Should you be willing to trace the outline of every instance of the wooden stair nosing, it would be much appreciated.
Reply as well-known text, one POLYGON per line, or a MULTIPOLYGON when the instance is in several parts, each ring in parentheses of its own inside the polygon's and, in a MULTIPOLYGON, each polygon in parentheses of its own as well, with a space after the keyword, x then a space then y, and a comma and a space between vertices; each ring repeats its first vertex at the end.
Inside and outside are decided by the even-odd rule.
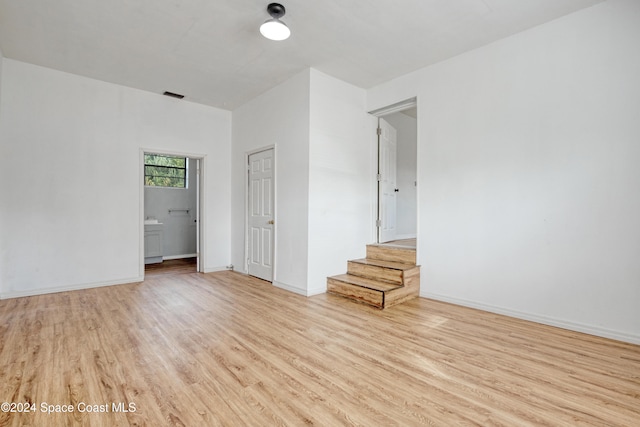
POLYGON ((390 269, 403 271, 410 270, 419 266, 412 264, 402 263, 398 262, 367 258, 358 259, 350 260, 347 262, 353 263, 390 269))
POLYGON ((358 286, 381 292, 388 292, 403 287, 402 284, 393 283, 381 280, 371 279, 347 273, 335 276, 329 277, 328 280, 334 280, 356 286, 358 286))

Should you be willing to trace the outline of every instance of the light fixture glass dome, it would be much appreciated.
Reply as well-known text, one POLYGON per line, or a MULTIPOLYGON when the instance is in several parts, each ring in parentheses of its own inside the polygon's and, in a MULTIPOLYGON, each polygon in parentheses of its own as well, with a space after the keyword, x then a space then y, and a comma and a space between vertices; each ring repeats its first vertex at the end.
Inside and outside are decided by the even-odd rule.
POLYGON ((281 21, 275 18, 273 18, 263 23, 260 27, 260 31, 263 36, 271 40, 279 41, 287 39, 290 35, 290 29, 281 21))

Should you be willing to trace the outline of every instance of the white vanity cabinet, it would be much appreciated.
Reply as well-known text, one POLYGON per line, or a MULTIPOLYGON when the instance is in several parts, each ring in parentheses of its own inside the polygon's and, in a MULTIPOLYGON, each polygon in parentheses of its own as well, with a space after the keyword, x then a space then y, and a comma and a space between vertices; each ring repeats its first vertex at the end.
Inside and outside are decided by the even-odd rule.
POLYGON ((151 224, 145 223, 144 228, 144 248, 145 264, 159 263, 163 261, 163 223, 155 223, 151 224))

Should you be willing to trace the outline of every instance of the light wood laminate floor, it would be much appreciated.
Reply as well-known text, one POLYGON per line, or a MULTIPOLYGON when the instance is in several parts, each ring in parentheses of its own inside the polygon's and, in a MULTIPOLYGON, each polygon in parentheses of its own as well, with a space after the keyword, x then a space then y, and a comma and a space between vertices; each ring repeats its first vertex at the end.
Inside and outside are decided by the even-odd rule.
POLYGON ((184 258, 182 259, 166 260, 161 263, 149 264, 145 266, 145 279, 147 280, 155 278, 159 275, 171 275, 189 273, 197 273, 197 262, 196 258, 184 258))
POLYGON ((156 275, 140 283, 0 301, 0 401, 35 404, 37 412, 23 413, 0 412, 0 426, 143 426, 255 426, 352 425, 369 426, 460 425, 497 426, 640 426, 640 347, 420 298, 382 311, 329 294, 307 298, 275 288, 269 283, 231 272, 156 275), (45 414, 41 404, 72 405, 74 412, 45 414), (108 412, 85 412, 89 409, 108 408, 108 412))

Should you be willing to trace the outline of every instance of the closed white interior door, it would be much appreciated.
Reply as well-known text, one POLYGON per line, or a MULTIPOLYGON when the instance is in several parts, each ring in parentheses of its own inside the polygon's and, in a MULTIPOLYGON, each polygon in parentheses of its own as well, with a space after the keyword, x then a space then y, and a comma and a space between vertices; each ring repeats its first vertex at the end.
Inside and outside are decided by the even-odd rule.
POLYGON ((248 274, 269 281, 273 281, 274 215, 274 149, 269 149, 249 155, 248 219, 248 274))
POLYGON ((396 129, 383 119, 379 118, 379 139, 378 192, 378 243, 388 242, 396 239, 396 218, 397 196, 397 169, 396 165, 397 147, 397 134, 396 129))

